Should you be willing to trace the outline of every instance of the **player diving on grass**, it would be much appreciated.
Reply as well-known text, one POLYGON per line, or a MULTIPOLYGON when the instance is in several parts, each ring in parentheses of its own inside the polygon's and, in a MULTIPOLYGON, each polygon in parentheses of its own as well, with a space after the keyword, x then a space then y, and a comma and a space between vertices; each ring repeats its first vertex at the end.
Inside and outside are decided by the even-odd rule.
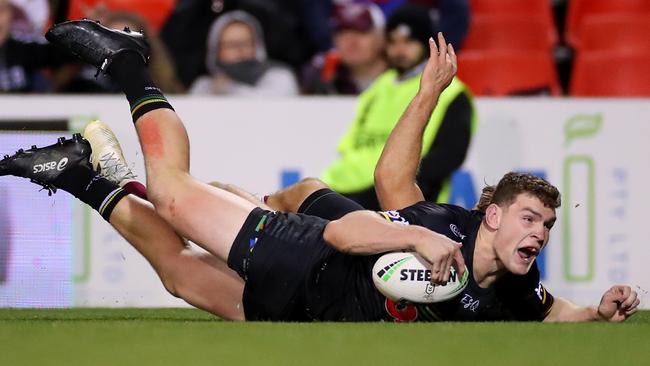
POLYGON ((13 175, 27 178, 51 190, 64 189, 95 209, 151 263, 168 291, 195 306, 226 319, 297 321, 325 320, 340 321, 405 320, 526 320, 577 321, 600 320, 621 321, 636 312, 640 300, 628 286, 614 286, 604 294, 598 308, 580 307, 550 295, 540 283, 535 258, 546 244, 560 199, 557 189, 541 179, 515 173, 506 175, 493 192, 487 189, 481 211, 468 211, 453 206, 418 203, 422 196, 414 181, 422 131, 441 91, 448 85, 457 68, 454 50, 439 34, 439 47, 431 40, 431 55, 422 77, 420 90, 408 107, 389 140, 377 170, 378 182, 399 168, 405 170, 377 186, 383 207, 406 208, 385 214, 362 210, 312 179, 271 197, 270 205, 281 203, 289 209, 315 213, 328 202, 340 212, 330 220, 303 213, 282 213, 261 209, 257 203, 195 180, 189 173, 189 143, 183 124, 158 88, 153 85, 146 69, 149 49, 139 33, 109 30, 92 21, 73 21, 54 26, 46 37, 112 77, 124 88, 144 155, 149 203, 126 193, 124 189, 94 171, 89 160, 92 144, 98 157, 114 140, 107 131, 87 135, 91 143, 77 135, 51 146, 21 151, 0 161, 0 175, 13 175), (440 285, 448 280, 452 263, 462 272, 467 263, 471 282, 462 294, 447 302, 403 308, 394 307, 373 287, 371 268, 380 254, 392 251, 415 251, 432 265, 431 281, 440 285), (186 246, 183 237, 193 241, 208 252, 198 253, 186 246), (394 224, 393 220, 412 225, 394 224), (414 312, 417 316, 403 319, 414 312))

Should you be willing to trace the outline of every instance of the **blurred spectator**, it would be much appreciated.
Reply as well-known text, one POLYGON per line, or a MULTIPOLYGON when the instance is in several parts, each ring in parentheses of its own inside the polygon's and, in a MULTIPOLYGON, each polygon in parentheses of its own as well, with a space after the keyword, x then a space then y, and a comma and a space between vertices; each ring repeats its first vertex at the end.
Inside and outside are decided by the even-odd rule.
MULTIPOLYGON (((103 21, 101 16, 101 12, 125 12, 139 15, 148 25, 149 29, 155 33, 158 32, 162 24, 170 14, 177 0, 72 0, 64 0, 67 4, 66 12, 68 19, 79 19, 85 17, 91 19, 103 21)), ((24 1, 33 1, 31 0, 21 0, 24 1)))
POLYGON ((242 10, 254 16, 260 23, 264 32, 264 41, 270 58, 290 65, 292 69, 299 70, 309 59, 313 53, 308 47, 307 36, 302 27, 302 8, 304 0, 179 0, 175 9, 161 30, 161 36, 177 64, 177 73, 183 85, 190 86, 197 77, 208 72, 205 68, 206 48, 205 38, 214 20, 222 15, 235 10, 242 10))
POLYGON ((48 44, 36 42, 32 37, 27 37, 11 34, 12 18, 14 10, 9 0, 0 0, 0 92, 41 92, 49 90, 49 85, 39 70, 47 67, 59 65, 65 60, 65 56, 48 44))
POLYGON ((358 94, 367 88, 387 67, 383 55, 384 37, 383 33, 385 20, 380 9, 375 4, 349 4, 338 7, 332 20, 332 26, 334 30, 334 49, 324 54, 317 55, 310 65, 305 68, 302 91, 307 94, 358 94))
POLYGON ((48 23, 50 13, 48 0, 10 0, 14 7, 13 21, 12 26, 12 32, 31 36, 36 38, 41 36, 45 33, 45 29, 48 23))
MULTIPOLYGON (((185 93, 185 89, 182 83, 177 78, 174 65, 165 46, 157 35, 151 31, 147 22, 138 14, 122 11, 110 11, 106 9, 93 13, 101 18, 103 23, 110 28, 122 30, 126 28, 131 30, 144 32, 151 48, 151 56, 149 62, 149 68, 153 80, 165 93, 176 94, 185 93)), ((59 73, 56 79, 57 88, 58 92, 75 93, 118 93, 122 90, 108 77, 102 74, 96 76, 97 68, 86 65, 71 65, 59 73)))
POLYGON ((469 0, 303 0, 305 4, 303 11, 306 25, 306 31, 310 42, 316 46, 318 52, 327 52, 333 45, 333 37, 327 20, 334 11, 333 5, 343 5, 353 3, 373 3, 380 7, 386 17, 390 16, 394 10, 405 4, 413 4, 423 7, 424 12, 428 11, 433 20, 439 25, 439 29, 444 33, 448 42, 454 44, 456 50, 460 50, 463 41, 469 29, 470 13, 470 7, 469 0))
POLYGON ((267 59, 265 44, 260 24, 253 16, 243 11, 234 11, 223 14, 213 24, 208 35, 207 42, 206 67, 209 74, 199 77, 190 88, 190 93, 195 94, 261 95, 292 95, 297 94, 297 87, 295 78, 289 69, 267 59))
POLYGON ((140 16, 134 13, 121 11, 110 13, 107 17, 106 22, 107 26, 116 29, 123 29, 127 27, 132 30, 143 31, 146 36, 151 48, 151 56, 149 62, 149 68, 153 82, 166 93, 178 94, 186 92, 185 88, 176 75, 174 62, 171 58, 169 52, 157 34, 151 31, 149 24, 140 16))
MULTIPOLYGON (((405 6, 395 11, 388 20, 386 25, 387 45, 386 54, 391 69, 382 74, 359 98, 358 112, 351 126, 338 145, 340 158, 331 164, 324 173, 322 179, 335 190, 358 202, 367 209, 376 210, 380 209, 374 189, 374 169, 389 135, 408 104, 418 91, 420 77, 429 51, 428 38, 435 33, 432 21, 427 12, 416 6, 405 6)), ((446 201, 446 187, 451 173, 462 165, 468 149, 471 135, 475 122, 475 114, 471 94, 462 82, 454 78, 448 88, 441 94, 424 134, 422 156, 417 181, 426 199, 430 201, 446 201)))

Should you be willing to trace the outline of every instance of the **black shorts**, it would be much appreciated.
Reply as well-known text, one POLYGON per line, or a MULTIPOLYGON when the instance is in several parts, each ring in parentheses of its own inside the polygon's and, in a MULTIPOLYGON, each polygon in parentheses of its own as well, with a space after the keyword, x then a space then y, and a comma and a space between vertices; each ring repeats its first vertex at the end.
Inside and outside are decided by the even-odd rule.
POLYGON ((375 256, 353 256, 338 252, 323 240, 323 232, 329 220, 337 219, 350 212, 364 209, 360 205, 328 189, 322 189, 309 196, 296 214, 271 212, 256 208, 249 215, 233 244, 228 259, 228 265, 246 281, 243 298, 246 320, 304 321, 323 320, 333 321, 340 320, 358 321, 376 320, 383 308, 376 305, 383 299, 374 286, 370 275, 375 256))
POLYGON ((323 232, 328 221, 317 217, 299 214, 277 213, 256 208, 250 213, 232 246, 228 259, 228 265, 246 281, 243 297, 246 320, 311 321, 306 302, 306 288, 320 262, 334 250, 323 241, 323 232))
POLYGON ((346 214, 355 211, 364 210, 363 206, 352 200, 335 192, 328 188, 324 188, 313 193, 305 199, 298 210, 298 212, 323 218, 331 221, 339 219, 346 214))

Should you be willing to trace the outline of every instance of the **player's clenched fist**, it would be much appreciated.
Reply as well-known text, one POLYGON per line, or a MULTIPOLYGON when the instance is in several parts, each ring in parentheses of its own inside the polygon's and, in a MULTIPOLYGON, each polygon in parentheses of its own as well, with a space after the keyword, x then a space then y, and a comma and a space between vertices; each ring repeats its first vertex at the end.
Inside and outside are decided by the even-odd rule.
POLYGON ((638 310, 638 306, 640 302, 636 292, 628 286, 618 285, 612 287, 604 294, 598 307, 598 314, 603 320, 616 322, 620 322, 625 320, 632 315, 638 310))

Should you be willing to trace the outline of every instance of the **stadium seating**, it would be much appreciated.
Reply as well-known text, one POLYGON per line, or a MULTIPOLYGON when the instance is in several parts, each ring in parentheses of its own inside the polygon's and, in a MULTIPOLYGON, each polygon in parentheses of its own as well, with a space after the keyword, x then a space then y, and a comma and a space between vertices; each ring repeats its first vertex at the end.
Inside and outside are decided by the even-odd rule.
POLYGON ((561 90, 551 52, 535 51, 526 52, 502 50, 494 51, 467 51, 462 52, 459 56, 459 76, 470 88, 476 95, 485 96, 499 96, 536 94, 543 92, 553 95, 561 95, 561 90))
POLYGON ((516 15, 477 15, 472 17, 468 35, 463 44, 463 50, 483 50, 490 49, 495 50, 499 49, 510 50, 534 50, 547 51, 552 49, 557 43, 558 38, 556 29, 548 24, 545 20, 539 17, 523 17, 516 15))
POLYGON ((650 14, 631 15, 625 14, 617 14, 613 15, 593 15, 584 18, 580 28, 580 38, 576 40, 575 47, 578 52, 604 50, 645 50, 650 51, 650 14))
POLYGON ((553 18, 552 13, 550 0, 470 0, 470 6, 472 11, 472 15, 517 15, 525 17, 542 17, 551 22, 553 18))
POLYGON ((175 6, 176 0, 139 0, 135 1, 131 0, 70 0, 70 4, 68 16, 69 19, 80 19, 86 16, 86 11, 100 4, 104 5, 111 10, 128 11, 133 12, 143 17, 149 24, 153 31, 158 31, 175 6))
POLYGON ((570 88, 570 94, 574 96, 606 96, 629 97, 650 97, 650 50, 644 51, 630 51, 613 53, 609 51, 582 52, 577 56, 572 76, 570 88))
POLYGON ((650 1, 646 0, 569 0, 566 22, 566 26, 565 37, 568 43, 573 46, 579 44, 581 26, 582 22, 587 16, 596 15, 603 15, 612 16, 616 14, 626 14, 631 15, 650 14, 650 1))

